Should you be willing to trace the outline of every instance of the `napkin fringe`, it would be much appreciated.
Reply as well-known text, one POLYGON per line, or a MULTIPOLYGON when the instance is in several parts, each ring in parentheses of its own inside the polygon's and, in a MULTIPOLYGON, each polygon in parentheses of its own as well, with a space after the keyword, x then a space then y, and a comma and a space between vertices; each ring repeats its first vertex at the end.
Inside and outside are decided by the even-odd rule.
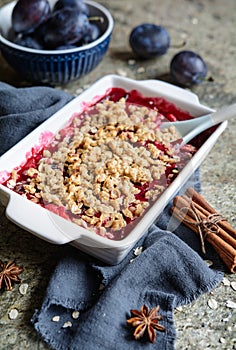
POLYGON ((222 281, 224 276, 224 273, 220 271, 218 271, 212 281, 208 281, 207 285, 203 283, 200 288, 196 290, 185 298, 181 298, 181 300, 177 300, 179 299, 176 297, 176 301, 175 308, 186 304, 186 305, 191 303, 197 299, 202 295, 209 292, 213 289, 217 288, 222 281))

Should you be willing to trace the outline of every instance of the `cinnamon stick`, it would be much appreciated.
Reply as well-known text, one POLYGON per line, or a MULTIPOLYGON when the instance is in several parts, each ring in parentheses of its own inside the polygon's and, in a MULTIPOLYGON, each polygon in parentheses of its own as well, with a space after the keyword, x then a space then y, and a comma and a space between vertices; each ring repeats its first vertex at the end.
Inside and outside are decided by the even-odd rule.
MULTIPOLYGON (((205 209, 206 210, 211 214, 216 214, 217 212, 204 198, 202 195, 197 192, 191 187, 189 187, 186 191, 186 195, 191 198, 194 202, 196 204, 200 205, 200 207, 205 209)), ((236 239, 236 231, 227 221, 223 221, 223 220, 219 222, 219 225, 229 234, 236 239)))
MULTIPOLYGON (((174 200, 174 205, 176 205, 178 207, 184 207, 189 208, 188 213, 188 214, 194 218, 190 200, 187 196, 176 196, 174 200)), ((218 228, 217 235, 221 237, 224 241, 231 245, 232 247, 236 249, 236 240, 223 229, 219 226, 219 222, 218 224, 218 228)), ((210 213, 199 205, 194 201, 194 207, 196 211, 196 214, 203 220, 210 215, 210 213)))
MULTIPOLYGON (((213 247, 217 252, 226 265, 232 273, 236 273, 236 250, 232 247, 226 242, 224 240, 217 236, 213 233, 209 233, 206 238, 206 239, 213 247)), ((197 234, 199 234, 197 227, 195 224, 195 220, 189 215, 185 215, 184 219, 184 224, 193 231, 197 234)), ((183 220, 183 216, 179 214, 179 210, 178 208, 173 206, 171 209, 172 214, 180 221, 182 221, 183 220)))
POLYGON ((226 265, 232 273, 236 273, 236 231, 227 222, 222 219, 220 214, 215 211, 204 198, 203 196, 198 193, 192 188, 188 188, 183 196, 176 196, 173 202, 173 206, 171 209, 172 214, 180 221, 182 222, 199 236, 201 241, 203 253, 205 251, 204 238, 212 245, 226 265))
MULTIPOLYGON (((184 224, 193 231, 197 234, 199 233, 196 224, 195 226, 195 221, 191 216, 185 215, 184 218, 184 224)), ((171 207, 171 209, 172 214, 176 217, 174 218, 178 219, 181 222, 183 222, 183 217, 179 212, 179 208, 176 206, 171 207)), ((201 246, 204 247, 204 243, 202 237, 203 236, 200 236, 201 244, 201 246)), ((205 253, 205 249, 203 247, 203 252, 205 253)))
MULTIPOLYGON (((226 242, 221 238, 219 237, 214 233, 209 232, 206 237, 207 241, 208 241, 213 245, 217 247, 222 247, 222 249, 225 253, 227 255, 231 258, 235 256, 236 258, 236 250, 232 247, 226 242)), ((188 214, 184 216, 184 224, 194 231, 194 232, 198 234, 198 229, 195 223, 197 222, 188 214)), ((176 207, 172 207, 172 212, 175 217, 181 220, 182 219, 183 221, 183 218, 179 213, 178 209, 176 207)))

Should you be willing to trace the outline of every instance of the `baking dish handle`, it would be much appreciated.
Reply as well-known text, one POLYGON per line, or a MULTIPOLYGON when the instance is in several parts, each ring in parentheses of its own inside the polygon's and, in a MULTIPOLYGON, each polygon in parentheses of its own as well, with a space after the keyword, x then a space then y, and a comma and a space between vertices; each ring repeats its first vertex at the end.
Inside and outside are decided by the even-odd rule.
POLYGON ((12 194, 14 195, 10 195, 5 214, 7 218, 22 228, 30 232, 36 236, 49 242, 56 244, 65 244, 80 238, 83 230, 80 229, 79 226, 71 224, 71 222, 47 210, 28 200, 17 194, 12 194))

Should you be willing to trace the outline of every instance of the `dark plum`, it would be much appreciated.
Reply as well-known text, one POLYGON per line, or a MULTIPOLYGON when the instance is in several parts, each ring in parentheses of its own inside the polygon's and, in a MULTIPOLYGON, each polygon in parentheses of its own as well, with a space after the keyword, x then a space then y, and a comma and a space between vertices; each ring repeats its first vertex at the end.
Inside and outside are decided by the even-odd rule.
POLYGON ((51 12, 49 2, 46 0, 18 0, 16 4, 13 9, 12 16, 12 24, 13 30, 17 33, 29 33, 34 31, 35 29, 49 18, 51 12))
POLYGON ((71 44, 78 42, 82 39, 86 32, 89 25, 89 21, 86 15, 72 9, 65 8, 65 9, 60 10, 53 13, 49 20, 45 24, 45 28, 43 29, 44 35, 44 39, 45 47, 49 49, 54 49, 59 46, 71 44))
POLYGON ((89 13, 89 9, 85 2, 82 0, 58 0, 55 4, 53 10, 54 11, 60 10, 64 8, 72 8, 78 10, 83 13, 87 15, 88 17, 89 13))
POLYGON ((140 58, 146 59, 151 58, 165 54, 169 48, 170 44, 170 38, 169 34, 165 28, 161 26, 153 24, 147 23, 139 25, 132 30, 129 38, 129 42, 132 49, 140 58))
POLYGON ((185 86, 189 86, 201 83, 205 78, 207 74, 207 66, 205 62, 200 55, 192 51, 186 51, 182 51, 176 54, 172 59, 170 66, 170 70, 171 74, 175 81, 181 85, 185 86))
POLYGON ((43 46, 37 38, 33 35, 28 34, 24 35, 20 35, 20 34, 14 39, 14 43, 15 43, 22 46, 39 50, 42 50, 43 48, 43 46))
POLYGON ((82 40, 82 44, 87 44, 96 40, 101 34, 99 27, 97 25, 90 23, 84 36, 82 40))

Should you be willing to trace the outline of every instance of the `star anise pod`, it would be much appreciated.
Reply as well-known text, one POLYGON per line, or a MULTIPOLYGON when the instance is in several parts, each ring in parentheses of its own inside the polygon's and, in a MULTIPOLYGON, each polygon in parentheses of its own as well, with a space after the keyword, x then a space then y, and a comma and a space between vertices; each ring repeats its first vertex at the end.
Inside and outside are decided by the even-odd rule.
POLYGON ((145 331, 148 337, 148 338, 151 343, 154 343, 156 338, 156 334, 155 330, 161 331, 165 331, 166 330, 164 326, 160 325, 158 322, 164 318, 160 315, 158 315, 158 310, 159 312, 160 307, 159 305, 149 311, 149 309, 146 305, 142 305, 141 310, 130 310, 131 314, 134 316, 127 320, 127 324, 131 325, 136 328, 133 334, 135 339, 137 340, 144 336, 145 331))
POLYGON ((7 263, 3 263, 0 259, 0 291, 5 284, 5 286, 6 290, 11 291, 12 289, 12 282, 17 282, 17 283, 21 282, 21 280, 18 275, 23 271, 23 268, 16 265, 15 261, 11 261, 7 263))

